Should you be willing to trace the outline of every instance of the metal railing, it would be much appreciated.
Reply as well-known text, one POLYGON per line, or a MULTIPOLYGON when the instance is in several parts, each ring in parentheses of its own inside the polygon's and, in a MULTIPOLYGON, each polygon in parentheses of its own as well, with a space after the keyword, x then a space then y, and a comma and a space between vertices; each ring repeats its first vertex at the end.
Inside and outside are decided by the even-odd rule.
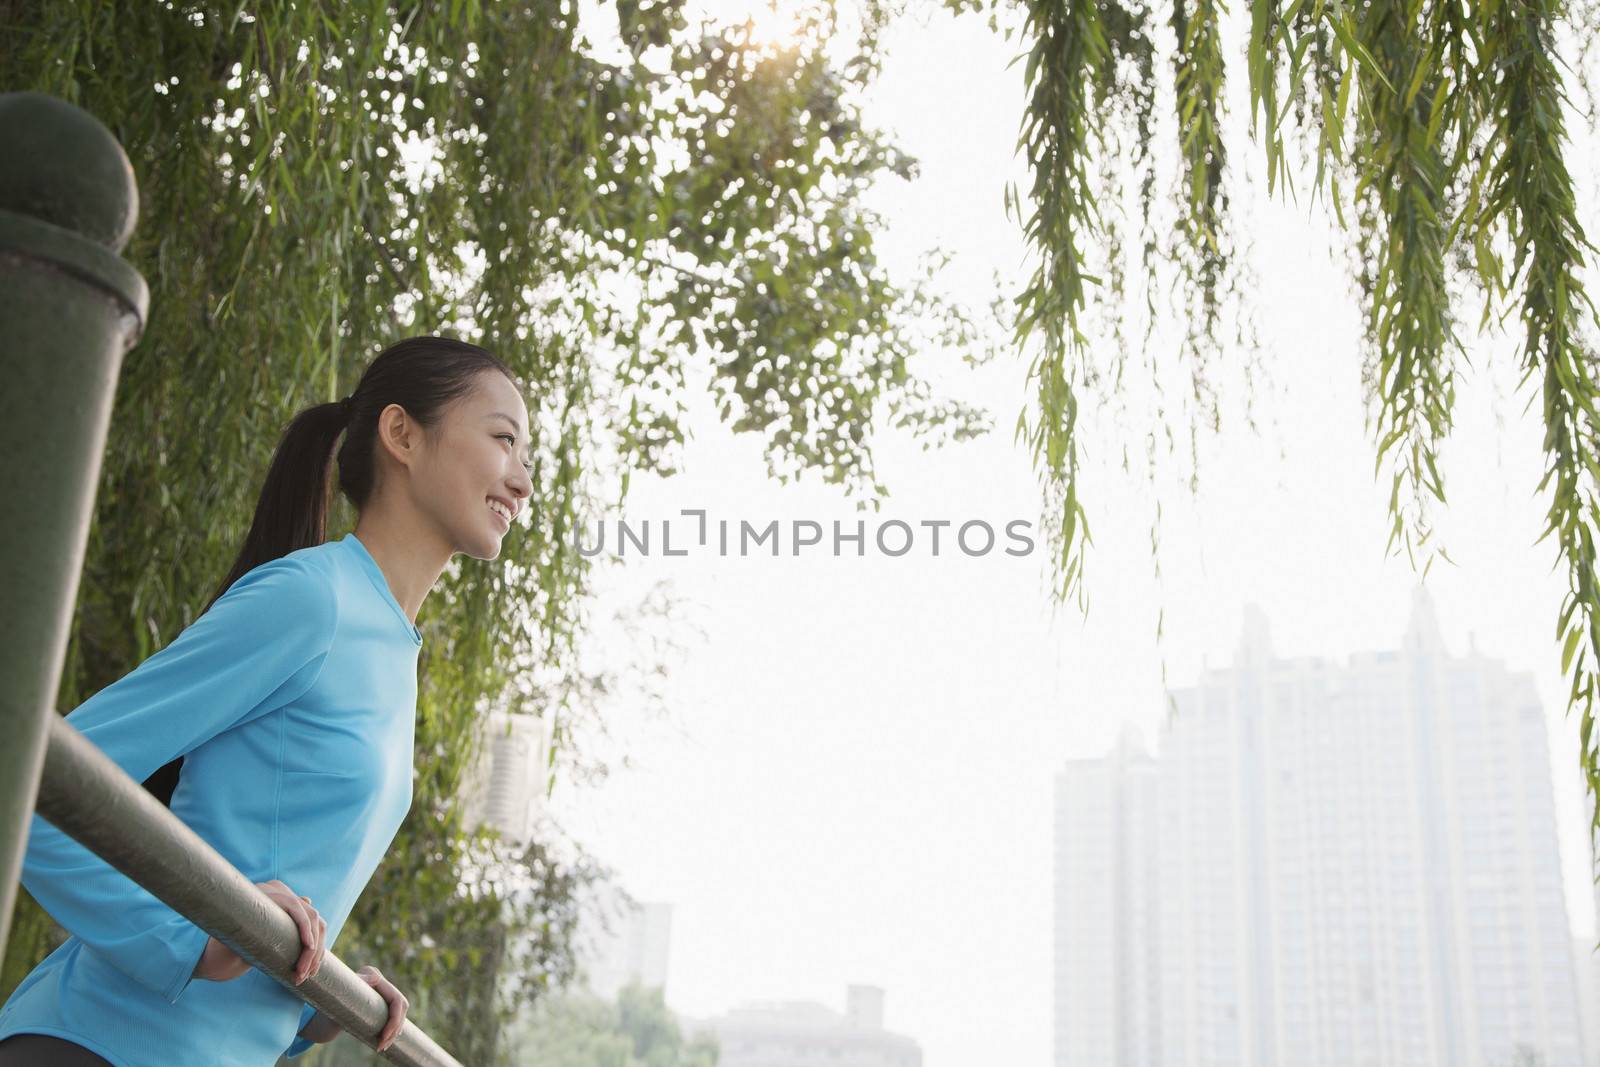
MULTIPOLYGON (((372 1048, 389 1017, 383 997, 329 951, 318 973, 296 987, 291 976, 303 949, 296 923, 230 863, 61 717, 54 708, 120 361, 141 333, 149 302, 144 280, 119 257, 137 217, 137 190, 127 158, 109 130, 79 108, 39 93, 0 93, 0 141, 9 147, 0 163, 0 319, 7 327, 8 363, 0 400, 0 635, 0 864, 0 949, 6 944, 33 810, 372 1048)), ((409 1019, 383 1056, 389 1061, 419 1067, 459 1067, 458 1063, 409 1019)))

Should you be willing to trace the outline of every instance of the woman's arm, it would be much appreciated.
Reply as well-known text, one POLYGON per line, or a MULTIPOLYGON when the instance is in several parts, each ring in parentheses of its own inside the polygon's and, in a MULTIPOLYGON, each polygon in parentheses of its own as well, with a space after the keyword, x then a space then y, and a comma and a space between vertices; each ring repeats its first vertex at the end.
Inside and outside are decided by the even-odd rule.
MULTIPOLYGON (((265 714, 302 695, 319 675, 336 627, 337 605, 326 575, 305 560, 283 558, 260 565, 240 578, 212 607, 160 651, 74 709, 66 719, 137 782, 225 730, 265 714)), ((209 938, 205 932, 36 813, 31 816, 21 884, 59 924, 130 977, 174 1002, 188 985, 209 938)))
POLYGON ((327 1016, 317 1010, 309 1022, 300 1030, 299 1035, 316 1044, 323 1044, 331 1041, 342 1032, 342 1027, 327 1016))

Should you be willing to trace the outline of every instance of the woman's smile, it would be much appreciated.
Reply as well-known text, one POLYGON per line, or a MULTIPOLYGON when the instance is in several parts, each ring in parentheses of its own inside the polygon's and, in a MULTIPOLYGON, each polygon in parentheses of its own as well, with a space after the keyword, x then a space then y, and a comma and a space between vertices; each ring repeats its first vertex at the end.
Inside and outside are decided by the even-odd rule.
POLYGON ((509 531, 513 512, 504 502, 493 497, 488 497, 487 501, 490 511, 503 521, 505 531, 509 531))

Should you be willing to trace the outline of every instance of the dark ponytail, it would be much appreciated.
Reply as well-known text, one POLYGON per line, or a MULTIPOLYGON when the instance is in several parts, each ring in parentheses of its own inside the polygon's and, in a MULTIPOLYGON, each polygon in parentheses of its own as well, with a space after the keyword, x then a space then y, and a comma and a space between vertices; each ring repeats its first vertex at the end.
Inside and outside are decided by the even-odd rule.
MULTIPOLYGON (((270 464, 249 531, 233 564, 207 604, 207 610, 247 571, 296 550, 321 544, 326 540, 330 467, 335 460, 334 445, 344 436, 336 455, 339 489, 358 511, 366 506, 375 485, 375 438, 378 415, 391 404, 397 404, 426 428, 437 424, 450 402, 471 392, 478 373, 494 369, 516 383, 514 374, 503 361, 479 346, 445 337, 422 336, 405 339, 382 351, 367 368, 353 392, 344 400, 312 406, 295 415, 282 435, 270 464)), ((181 756, 148 778, 144 786, 169 806, 182 762, 181 756)))
POLYGON ((250 529, 230 571, 207 603, 207 610, 238 578, 258 565, 304 547, 320 544, 326 539, 326 518, 329 504, 328 477, 334 444, 346 427, 350 403, 339 401, 315 405, 297 414, 282 435, 271 462, 250 529))

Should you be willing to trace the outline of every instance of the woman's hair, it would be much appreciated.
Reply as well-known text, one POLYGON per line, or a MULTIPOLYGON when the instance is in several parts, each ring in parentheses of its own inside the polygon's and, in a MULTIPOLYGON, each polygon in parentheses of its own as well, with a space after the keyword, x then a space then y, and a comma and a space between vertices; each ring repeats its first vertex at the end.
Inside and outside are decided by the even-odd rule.
POLYGON ((390 404, 397 404, 426 428, 437 424, 448 404, 472 390, 477 374, 494 369, 516 382, 510 367, 480 346, 444 337, 423 336, 405 339, 384 350, 371 362, 345 405, 343 401, 318 404, 302 411, 292 420, 281 437, 262 488, 250 530, 232 566, 206 607, 220 598, 235 581, 256 566, 326 540, 329 468, 335 441, 345 435, 337 453, 338 487, 359 511, 369 501, 375 482, 374 450, 378 415, 390 404))

